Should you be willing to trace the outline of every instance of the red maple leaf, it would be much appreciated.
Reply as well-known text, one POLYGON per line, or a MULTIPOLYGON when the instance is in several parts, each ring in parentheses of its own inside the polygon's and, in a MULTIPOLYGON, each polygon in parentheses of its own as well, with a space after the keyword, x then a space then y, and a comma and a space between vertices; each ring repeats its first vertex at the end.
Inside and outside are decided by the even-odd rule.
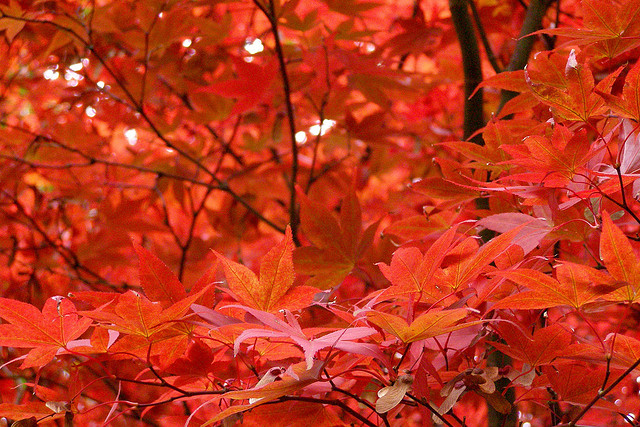
POLYGON ((244 113, 254 107, 259 103, 267 98, 268 92, 272 82, 276 76, 277 70, 276 64, 273 60, 262 66, 258 64, 245 61, 245 59, 233 56, 231 57, 237 76, 237 78, 215 83, 211 85, 200 89, 199 92, 212 93, 229 98, 235 98, 237 101, 232 110, 231 115, 244 113))
POLYGON ((0 298, 0 316, 10 324, 0 324, 0 345, 9 347, 22 348, 31 348, 20 368, 39 368, 50 362, 57 353, 65 350, 69 342, 77 338, 87 330, 93 321, 89 318, 79 316, 75 306, 69 299, 62 297, 52 297, 47 300, 41 312, 32 305, 10 299, 0 298))
POLYGON ((295 277, 292 258, 293 244, 291 231, 288 226, 284 239, 267 253, 262 260, 260 267, 260 274, 259 279, 253 271, 246 267, 229 259, 214 251, 223 266, 230 293, 239 301, 249 306, 265 311, 277 311, 284 308, 294 310, 305 307, 311 304, 314 295, 318 293, 318 289, 308 286, 293 287, 295 277))

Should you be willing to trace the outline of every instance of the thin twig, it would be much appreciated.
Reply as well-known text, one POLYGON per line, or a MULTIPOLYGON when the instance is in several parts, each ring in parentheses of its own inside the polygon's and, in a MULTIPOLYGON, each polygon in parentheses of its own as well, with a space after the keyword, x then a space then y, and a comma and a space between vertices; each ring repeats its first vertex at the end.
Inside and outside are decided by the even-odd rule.
POLYGON ((500 73, 502 70, 492 49, 485 30, 483 25, 474 0, 469 0, 469 3, 475 23, 477 28, 482 42, 489 61, 492 67, 496 73, 500 73))
POLYGON ((364 424, 370 427, 379 427, 343 402, 339 400, 335 399, 325 399, 308 397, 298 396, 282 396, 278 400, 270 402, 266 402, 265 404, 269 404, 287 401, 298 401, 331 405, 340 407, 342 409, 364 424))
POLYGON ((325 374, 327 375, 329 383, 331 384, 333 390, 343 394, 350 397, 355 400, 362 405, 366 406, 379 416, 381 417, 385 426, 390 427, 389 423, 386 417, 382 414, 377 413, 374 405, 368 401, 346 390, 342 389, 335 384, 331 378, 329 374, 325 368, 325 374))
POLYGON ((285 58, 278 28, 278 18, 275 12, 274 0, 269 0, 269 10, 258 1, 254 0, 254 3, 269 20, 274 38, 275 50, 279 65, 283 85, 285 104, 289 127, 289 134, 291 142, 291 152, 292 156, 291 175, 289 185, 290 189, 289 212, 289 218, 293 239, 296 246, 300 246, 300 242, 297 235, 298 226, 296 188, 299 165, 298 152, 298 146, 295 137, 296 132, 294 111, 291 96, 291 91, 288 73, 287 74, 285 58))
POLYGON ((420 405, 424 406, 425 407, 444 424, 448 426, 449 427, 455 427, 449 421, 444 418, 444 416, 439 413, 437 409, 433 407, 430 403, 425 400, 417 398, 417 397, 409 393, 406 393, 406 396, 413 400, 420 405))
MULTIPOLYGON (((221 190, 227 193, 251 212, 268 225, 278 231, 284 234, 284 228, 277 225, 263 216, 245 200, 231 189, 226 181, 222 180, 206 167, 203 163, 167 138, 159 129, 139 103, 137 99, 124 83, 118 74, 100 54, 96 50, 91 40, 86 40, 74 30, 52 21, 20 17, 9 15, 2 13, 1 17, 20 21, 46 25, 50 25, 69 34, 81 42, 87 50, 91 52, 123 91, 131 104, 130 107, 133 111, 137 112, 147 124, 151 130, 163 143, 193 164, 215 180, 221 190)), ((292 178, 297 175, 297 146, 295 143, 295 127, 293 131, 294 162, 295 168, 292 168, 292 178)), ((287 103, 288 109, 293 114, 293 108, 289 97, 287 103)), ((291 198, 295 202, 295 191, 292 191, 291 198)), ((281 45, 279 51, 284 62, 281 45)), ((279 41, 279 37, 276 30, 274 33, 279 41)), ((285 83, 288 89, 288 76, 285 83)), ((295 220, 295 203, 293 209, 295 220)), ((290 122, 294 119, 291 115, 290 122)), ((293 186, 296 180, 292 180, 293 186)))
POLYGON ((596 396, 584 407, 582 411, 578 414, 569 422, 568 427, 574 427, 576 424, 589 410, 594 405, 602 398, 604 397, 635 369, 640 365, 640 359, 639 359, 626 370, 614 381, 604 390, 599 390, 596 396))
MULTIPOLYGON (((29 228, 36 231, 49 246, 57 251, 68 266, 70 267, 78 273, 78 279, 84 281, 78 272, 82 271, 95 279, 100 283, 111 287, 115 286, 109 282, 97 273, 81 264, 77 254, 71 250, 55 242, 42 227, 27 211, 22 205, 18 199, 5 190, 0 190, 0 192, 10 199, 18 211, 26 220, 28 222, 29 228)), ((9 215, 7 213, 3 212, 5 215, 9 215)), ((86 280, 85 283, 89 284, 86 280)))

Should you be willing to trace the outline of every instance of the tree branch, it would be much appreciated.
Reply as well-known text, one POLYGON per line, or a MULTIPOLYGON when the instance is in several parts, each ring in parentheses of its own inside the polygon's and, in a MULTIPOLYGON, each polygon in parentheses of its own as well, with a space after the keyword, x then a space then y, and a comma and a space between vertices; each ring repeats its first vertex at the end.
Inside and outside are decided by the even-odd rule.
MULTIPOLYGON (((468 11, 467 0, 449 0, 449 6, 453 22, 461 50, 464 75, 464 111, 463 138, 466 140, 478 130, 484 127, 483 102, 483 93, 482 89, 477 90, 475 94, 471 96, 483 79, 481 63, 477 40, 475 35, 474 30, 468 11)), ((484 145, 480 135, 476 135, 472 140, 475 144, 484 145)))
POLYGON ((479 14, 476 6, 474 0, 469 0, 469 3, 474 20, 484 48, 488 59, 492 67, 496 73, 500 73, 502 71, 500 66, 498 63, 487 36, 479 14))
POLYGON ((257 0, 253 2, 269 20, 274 38, 275 48, 280 70, 283 86, 285 103, 288 121, 291 144, 292 159, 291 174, 289 185, 290 189, 289 212, 289 217, 293 240, 296 246, 300 246, 300 242, 297 235, 298 225, 298 218, 296 196, 296 188, 299 165, 298 160, 298 146, 295 137, 296 132, 294 111, 291 96, 291 89, 283 50, 278 29, 278 18, 275 12, 274 0, 269 0, 269 10, 257 0))
POLYGON ((626 377, 635 369, 640 365, 640 358, 626 370, 614 381, 605 389, 599 390, 596 396, 584 407, 582 411, 573 418, 568 424, 569 427, 573 427, 577 425, 576 424, 589 410, 594 405, 603 397, 609 393, 626 377))
MULTIPOLYGON (((91 52, 123 91, 130 103, 129 107, 140 115, 155 135, 167 146, 186 159, 212 178, 221 190, 227 193, 251 212, 268 225, 279 232, 284 233, 284 228, 277 225, 263 216, 245 200, 231 189, 226 181, 219 178, 198 159, 168 139, 159 129, 139 103, 136 97, 122 81, 109 64, 97 51, 90 40, 86 40, 74 30, 54 22, 46 20, 27 18, 8 15, 3 13, 1 17, 19 21, 37 24, 50 25, 69 34, 81 42, 87 50, 91 52)), ((292 128, 292 142, 294 149, 294 162, 295 168, 292 168, 292 189, 295 185, 295 177, 297 173, 297 146, 295 142, 295 128, 292 128)), ((288 109, 292 115, 293 109, 290 97, 286 97, 288 109)), ((286 80, 285 91, 290 94, 287 76, 286 80)), ((295 203, 295 191, 291 191, 291 200, 295 203)), ((274 30, 277 41, 279 46, 279 37, 274 30)), ((294 116, 290 115, 290 124, 294 116)), ((280 54, 283 55, 282 50, 280 45, 280 54)), ((282 64, 285 59, 282 55, 282 64)), ((294 219, 296 217, 294 208, 294 219)))
MULTIPOLYGON (((505 71, 514 71, 524 69, 528 61, 535 39, 531 34, 542 28, 542 20, 550 3, 548 0, 531 0, 527 9, 516 47, 509 63, 505 71)), ((498 113, 508 101, 516 96, 517 92, 506 91, 502 91, 500 104, 497 111, 498 113)))

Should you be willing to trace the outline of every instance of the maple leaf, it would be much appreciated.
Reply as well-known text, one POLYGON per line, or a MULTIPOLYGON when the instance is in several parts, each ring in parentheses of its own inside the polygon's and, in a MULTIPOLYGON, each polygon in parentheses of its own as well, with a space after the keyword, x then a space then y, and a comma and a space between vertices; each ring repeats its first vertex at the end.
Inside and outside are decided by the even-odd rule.
POLYGON ((411 189, 421 194, 437 199, 449 201, 452 204, 458 204, 481 196, 480 191, 474 188, 469 186, 469 182, 466 178, 460 171, 466 169, 457 162, 444 159, 438 159, 437 162, 441 169, 442 175, 446 178, 438 177, 427 177, 411 184, 411 189))
POLYGON ((527 172, 518 175, 512 174, 511 179, 520 179, 525 178, 532 182, 543 182, 546 187, 565 187, 573 180, 575 175, 580 173, 584 174, 587 169, 587 163, 598 151, 592 150, 592 146, 584 130, 573 132, 563 125, 554 125, 551 137, 543 135, 534 135, 523 138, 523 144, 506 146, 501 147, 507 152, 512 155, 512 159, 504 163, 521 165, 528 171, 533 170, 537 172, 527 172))
MULTIPOLYGON (((184 317, 196 301, 210 288, 207 286, 177 302, 172 304, 165 308, 158 302, 153 302, 140 293, 131 290, 123 294, 118 295, 114 300, 94 310, 81 312, 82 314, 94 320, 105 329, 119 334, 118 339, 114 343, 110 343, 105 347, 112 353, 127 353, 146 360, 148 356, 160 357, 158 364, 171 364, 187 350, 191 329, 184 326, 184 317)), ((96 352, 105 351, 102 341, 97 343, 96 352)))
POLYGON ((553 228, 543 219, 534 217, 521 213, 501 213, 488 216, 478 221, 477 225, 481 226, 500 233, 505 233, 517 227, 522 226, 521 231, 513 238, 513 243, 522 247, 524 254, 528 253, 535 248, 546 235, 551 232, 553 228))
MULTIPOLYGON (((376 111, 368 115, 363 117, 358 121, 348 109, 345 115, 345 127, 353 137, 372 143, 383 145, 393 145, 392 140, 388 137, 392 134, 392 130, 385 125, 388 112, 384 110, 376 111)), ((378 97, 387 98, 383 94, 378 97)))
POLYGON ((92 322, 90 318, 80 317, 75 306, 69 299, 62 297, 52 297, 47 300, 41 312, 32 305, 10 299, 0 298, 0 316, 10 324, 0 324, 0 345, 9 347, 22 348, 31 348, 21 366, 22 369, 31 368, 39 368, 50 362, 57 353, 66 349, 68 343, 81 335, 88 329, 92 322))
POLYGON ((273 314, 241 306, 235 306, 246 310, 261 322, 273 329, 246 329, 238 336, 234 343, 234 354, 238 354, 241 343, 251 338, 261 337, 266 338, 276 337, 289 338, 303 350, 306 362, 309 367, 313 364, 315 353, 325 348, 333 348, 351 353, 359 354, 380 359, 384 358, 378 346, 373 344, 355 342, 355 340, 367 337, 377 333, 375 329, 368 327, 355 327, 334 331, 317 338, 308 338, 291 312, 284 309, 285 323, 273 314))
POLYGON ((330 407, 319 403, 294 401, 290 402, 274 403, 267 405, 255 407, 249 412, 243 414, 243 423, 251 425, 277 425, 285 419, 287 419, 290 426, 301 427, 312 425, 315 427, 332 427, 346 425, 345 420, 340 417, 336 412, 332 411, 330 407))
POLYGON ((437 279, 453 290, 457 290, 462 286, 469 286, 485 269, 492 262, 504 253, 512 244, 513 239, 521 232, 525 225, 524 224, 514 228, 507 232, 495 237, 488 242, 477 249, 477 239, 470 237, 466 239, 453 249, 449 255, 453 260, 447 267, 437 272, 437 279))
POLYGON ((175 303, 164 309, 160 303, 151 301, 143 295, 131 290, 119 295, 111 304, 95 310, 81 312, 85 315, 103 324, 112 330, 131 335, 136 335, 146 339, 150 339, 155 334, 172 326, 174 322, 180 320, 189 310, 194 302, 206 288, 197 293, 189 296, 175 303))
POLYGON ((387 313, 376 311, 369 311, 366 316, 368 321, 391 333, 405 343, 409 343, 426 339, 478 324, 478 322, 472 322, 460 324, 458 322, 468 316, 468 310, 462 309, 456 309, 436 311, 434 310, 427 312, 419 316, 409 325, 404 318, 387 313))
MULTIPOLYGON (((0 5, 1 120, 0 127, 0 257, 6 266, 0 273, 3 297, 26 298, 39 309, 7 306, 33 322, 47 296, 74 292, 77 322, 93 322, 80 336, 32 343, 15 351, 35 366, 20 373, 2 381, 4 402, 23 402, 25 386, 44 403, 0 404, 0 414, 30 425, 69 416, 79 425, 132 420, 131 411, 151 424, 327 425, 431 423, 425 405, 402 405, 412 380, 412 396, 436 406, 446 421, 472 408, 475 424, 486 424, 486 409, 476 410, 483 399, 498 412, 525 411, 541 421, 553 420, 556 401, 568 423, 586 402, 591 425, 617 425, 620 414, 637 413, 635 394, 622 390, 623 372, 640 358, 637 304, 639 296, 637 224, 604 216, 601 234, 592 227, 618 200, 632 211, 640 188, 639 111, 638 0, 586 0, 561 2, 555 28, 537 33, 555 36, 569 47, 536 54, 545 44, 534 43, 528 70, 499 73, 480 86, 521 93, 501 108, 496 91, 488 91, 484 114, 495 116, 480 133, 485 145, 456 140, 463 123, 463 71, 455 54, 457 39, 446 2, 354 0, 222 2, 1 0, 0 5), (280 226, 298 214, 288 202, 293 187, 312 180, 312 202, 300 195, 302 223, 292 224, 293 237, 280 226), (147 248, 162 247, 163 259, 179 261, 187 285, 209 269, 193 287, 186 286, 156 257, 139 246, 131 259, 131 237, 147 248), (269 252, 251 271, 218 255, 211 266, 209 247, 225 255, 237 253, 248 259, 269 252), (515 359, 511 368, 486 367, 482 357, 496 350, 515 359), (537 329, 537 310, 505 312, 551 304, 549 326, 537 329), (459 227, 482 227, 503 234, 487 243, 459 227), (592 248, 599 243, 605 270, 593 270, 592 248), (519 399, 513 402, 496 385, 509 379, 519 399), (492 346, 481 327, 484 323, 504 340, 492 346), (379 239, 368 219, 381 217, 386 230, 379 239), (621 382, 594 405, 599 388, 621 382), (322 120, 336 121, 331 130, 315 133, 322 120), (270 227, 285 235, 266 250, 274 235, 270 227), (222 272, 228 284, 209 287, 222 272), (295 249, 290 239, 300 237, 306 247, 295 249), (550 406, 546 387, 556 392, 550 406), (411 190, 405 183, 423 177, 411 190), (368 201, 359 205, 356 192, 368 201)), ((474 4, 498 63, 507 65, 522 18, 533 16, 515 2, 479 0, 474 4)), ((28 323, 0 320, 0 339, 39 339, 28 323)), ((459 49, 465 57, 475 46, 462 42, 459 49)))
POLYGON ((381 4, 377 2, 370 2, 358 0, 323 0, 331 10, 343 14, 347 16, 355 16, 362 12, 370 10, 381 6, 381 4))
POLYGON ((158 301, 171 303, 175 303, 185 298, 187 294, 182 284, 172 271, 157 257, 139 245, 134 244, 134 248, 138 254, 139 262, 139 267, 140 283, 147 297, 154 301, 158 301))
POLYGON ((493 309, 505 308, 520 309, 540 309, 566 305, 578 309, 610 292, 612 288, 610 279, 606 274, 584 265, 564 262, 556 267, 557 280, 539 271, 525 268, 495 273, 529 289, 529 291, 520 291, 497 302, 493 309))
POLYGON ((612 344, 611 353, 611 363, 622 368, 627 368, 632 365, 638 360, 640 359, 640 340, 637 339, 630 336, 615 334, 609 334, 604 341, 612 344))
MULTIPOLYGON (((563 364, 558 366, 546 366, 542 368, 543 372, 548 378, 554 391, 557 392, 564 401, 582 404, 589 402, 597 393, 602 386, 605 375, 604 368, 594 368, 587 367, 581 364, 563 364)), ((615 410, 615 405, 610 406, 615 410)))
MULTIPOLYGON (((284 373, 285 369, 281 367, 275 367, 268 370, 260 379, 252 389, 258 389, 268 384, 281 380, 281 375, 284 373)), ((250 398, 248 403, 252 404, 260 400, 259 398, 250 398)))
POLYGON ((613 8, 611 3, 605 0, 582 0, 583 28, 555 28, 542 30, 538 32, 572 38, 571 44, 590 45, 598 54, 598 58, 613 58, 637 46, 640 42, 635 36, 640 32, 637 2, 633 0, 625 0, 618 3, 613 8))
POLYGON ((296 269, 299 273, 312 276, 306 283, 324 290, 340 284, 353 269, 358 261, 371 244, 379 222, 375 222, 362 231, 362 219, 360 205, 354 192, 350 191, 342 202, 339 222, 326 207, 309 199, 303 192, 299 191, 301 208, 300 213, 301 227, 306 237, 314 246, 297 248, 294 254, 296 269))
POLYGON ((517 70, 515 71, 504 71, 484 79, 478 86, 476 91, 483 87, 487 87, 487 86, 510 91, 515 92, 525 92, 529 90, 525 77, 525 70, 517 70))
POLYGON ((13 40, 17 34, 21 32, 26 25, 26 21, 18 19, 12 19, 7 17, 18 18, 23 17, 24 13, 18 1, 14 0, 10 0, 9 5, 0 5, 0 31, 5 30, 5 36, 10 43, 13 40))
MULTIPOLYGON (((524 137, 531 133, 531 122, 524 123, 515 119, 510 121, 509 126, 502 121, 493 119, 483 128, 483 135, 484 145, 480 145, 467 141, 449 141, 441 143, 440 145, 449 147, 461 153, 467 158, 473 161, 473 167, 479 169, 485 169, 496 175, 511 168, 506 162, 509 157, 501 147, 516 142, 520 143, 524 137)), ((507 72, 496 75, 501 76, 507 72)), ((523 76, 523 84, 526 86, 523 76)))
POLYGON ((552 363, 557 357, 562 356, 564 350, 568 347, 571 342, 571 334, 560 325, 556 324, 543 328, 537 329, 532 336, 527 335, 519 328, 510 323, 500 323, 494 326, 506 343, 497 342, 491 342, 491 345, 506 354, 525 363, 531 368, 552 363))
POLYGON ((32 425, 36 427, 37 423, 35 418, 41 419, 46 417, 48 420, 59 418, 64 416, 64 413, 57 414, 43 402, 32 401, 34 402, 27 402, 22 404, 0 403, 0 412, 3 416, 17 421, 10 425, 15 426, 23 425, 28 426, 32 425), (27 420, 34 416, 34 424, 18 424, 19 420, 27 420))
MULTIPOLYGON (((621 97, 596 89, 597 94, 604 98, 609 108, 622 117, 626 117, 635 120, 636 122, 640 121, 640 94, 638 93, 640 89, 640 62, 637 62, 628 72, 624 80, 621 97)), ((624 68, 622 66, 615 72, 605 78, 609 81, 616 81, 620 76, 624 68)), ((610 85, 613 87, 613 83, 610 85)))
POLYGON ((420 294, 419 300, 431 303, 438 302, 449 294, 449 290, 444 283, 440 283, 434 276, 454 241, 457 227, 452 227, 436 240, 423 256, 418 248, 401 248, 395 251, 392 257, 391 264, 379 263, 378 266, 385 276, 392 284, 384 293, 385 297, 399 296, 414 293, 420 294))
POLYGON ((108 329, 110 335, 93 342, 93 337, 87 348, 81 348, 77 350, 85 353, 110 351, 115 353, 123 351, 144 358, 148 355, 164 354, 164 363, 169 364, 182 355, 187 347, 190 328, 177 328, 184 316, 195 303, 212 288, 210 278, 211 274, 206 274, 194 286, 190 294, 186 292, 180 281, 160 259, 139 245, 133 245, 139 257, 139 269, 140 283, 146 296, 134 291, 129 291, 123 294, 114 294, 94 292, 79 292, 74 294, 74 298, 89 302, 96 309, 82 313, 95 320, 108 329))
MULTIPOLYGON (((620 174, 624 177, 628 175, 633 177, 634 181, 634 197, 636 197, 635 186, 637 182, 637 175, 631 175, 637 173, 640 169, 640 135, 635 130, 635 128, 629 120, 623 120, 621 132, 619 137, 623 142, 623 146, 620 148, 618 156, 618 161, 620 165, 620 174)), ((617 171, 615 173, 617 176, 617 171)))
POLYGON ((234 262, 214 251, 223 266, 230 291, 237 300, 249 306, 268 312, 278 311, 283 308, 294 310, 308 306, 319 289, 309 286, 300 286, 294 287, 294 269, 292 257, 293 245, 291 230, 288 226, 283 240, 273 248, 263 257, 260 267, 260 275, 259 280, 253 271, 243 265, 234 262))
POLYGON ((568 58, 555 52, 541 52, 537 54, 525 70, 525 76, 532 93, 541 101, 550 106, 556 115, 565 120, 581 121, 586 122, 591 117, 606 113, 604 102, 594 91, 595 87, 594 78, 587 62, 578 63, 576 51, 572 49, 568 58))
POLYGON ((423 54, 428 54, 438 47, 442 39, 444 29, 433 25, 427 25, 422 9, 418 9, 417 16, 407 19, 397 19, 396 22, 402 29, 403 31, 389 39, 382 47, 383 50, 388 50, 390 55, 399 57, 406 54, 411 54, 415 56, 419 56, 423 54))
POLYGON ((242 58, 231 56, 231 60, 237 74, 237 78, 219 82, 200 89, 199 92, 206 93, 213 93, 225 97, 238 99, 236 103, 231 111, 231 115, 241 114, 251 109, 266 98, 272 82, 277 74, 277 67, 275 62, 271 61, 262 66, 255 63, 247 62, 242 58))
POLYGON ((630 303, 637 302, 640 298, 640 262, 626 236, 613 222, 610 216, 607 212, 603 212, 602 227, 602 235, 600 241, 600 255, 609 273, 615 280, 625 284, 604 298, 611 301, 625 301, 630 303))
POLYGON ((449 228, 448 222, 440 215, 434 214, 427 217, 423 215, 415 215, 394 222, 389 226, 384 229, 383 234, 397 237, 406 241, 419 240, 435 232, 445 230, 449 228))

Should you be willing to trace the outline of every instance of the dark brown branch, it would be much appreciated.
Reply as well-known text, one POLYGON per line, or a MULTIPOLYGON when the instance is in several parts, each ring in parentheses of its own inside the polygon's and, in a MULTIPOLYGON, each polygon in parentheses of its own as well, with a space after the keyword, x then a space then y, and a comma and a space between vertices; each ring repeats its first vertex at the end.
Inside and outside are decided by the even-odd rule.
POLYGON ((300 246, 300 242, 297 235, 298 225, 298 213, 296 197, 296 188, 299 165, 298 160, 298 146, 295 137, 296 132, 294 111, 291 96, 291 91, 289 79, 286 68, 286 64, 278 27, 278 18, 275 13, 274 0, 269 0, 269 10, 258 1, 254 0, 254 3, 269 20, 274 38, 276 55, 278 60, 283 86, 285 103, 287 114, 291 144, 292 161, 290 182, 289 183, 290 196, 289 205, 289 218, 293 239, 296 246, 300 246))
MULTIPOLYGON (((527 63, 534 44, 535 38, 532 34, 541 28, 542 24, 542 20, 550 3, 548 0, 531 0, 527 9, 516 47, 509 63, 505 71, 511 71, 522 70, 527 63)), ((518 94, 510 91, 502 91, 501 99, 498 111, 502 110, 503 105, 518 94)))
MULTIPOLYGON (((462 57, 464 76, 464 113, 463 138, 467 139, 484 126, 483 103, 483 93, 482 89, 476 90, 477 86, 482 82, 483 78, 481 63, 477 40, 475 35, 474 30, 468 11, 467 0, 449 0, 449 6, 454 26, 460 46, 462 57), (474 96, 470 96, 475 92, 474 96)), ((478 134, 472 140, 474 143, 482 145, 483 141, 478 134)))
MULTIPOLYGON (((352 393, 337 386, 330 377, 329 373, 325 369, 325 374, 327 375, 329 383, 331 384, 333 390, 337 392, 341 393, 355 400, 360 404, 368 407, 373 413, 377 413, 374 405, 365 399, 358 396, 352 393)), ((386 427, 390 427, 389 423, 386 417, 386 414, 378 414, 382 419, 386 427)))
POLYGON ((488 59, 492 67, 496 73, 500 73, 502 71, 500 66, 494 53, 489 41, 476 6, 474 0, 469 0, 469 3, 475 23, 488 59))

